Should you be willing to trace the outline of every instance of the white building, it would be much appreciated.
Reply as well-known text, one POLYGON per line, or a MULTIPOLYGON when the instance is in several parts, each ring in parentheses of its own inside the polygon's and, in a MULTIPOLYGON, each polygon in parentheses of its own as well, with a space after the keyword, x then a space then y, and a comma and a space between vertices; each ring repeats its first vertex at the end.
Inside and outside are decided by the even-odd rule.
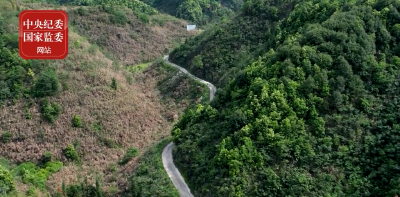
POLYGON ((187 31, 194 30, 196 27, 196 25, 187 25, 187 31))

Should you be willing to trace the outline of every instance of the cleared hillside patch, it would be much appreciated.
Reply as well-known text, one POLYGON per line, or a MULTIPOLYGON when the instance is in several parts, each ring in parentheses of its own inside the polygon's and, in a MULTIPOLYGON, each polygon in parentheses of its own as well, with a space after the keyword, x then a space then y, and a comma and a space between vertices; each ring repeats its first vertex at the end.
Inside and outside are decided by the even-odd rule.
POLYGON ((89 42, 96 44, 104 49, 105 54, 109 52, 111 58, 117 60, 123 65, 129 65, 152 61, 162 55, 167 54, 170 49, 178 43, 182 42, 186 38, 195 34, 198 32, 186 31, 187 22, 177 19, 173 17, 160 14, 151 16, 147 19, 143 19, 140 15, 134 13, 132 10, 120 7, 97 6, 99 7, 82 7, 71 9, 67 11, 69 17, 70 23, 79 34, 86 37, 89 42))

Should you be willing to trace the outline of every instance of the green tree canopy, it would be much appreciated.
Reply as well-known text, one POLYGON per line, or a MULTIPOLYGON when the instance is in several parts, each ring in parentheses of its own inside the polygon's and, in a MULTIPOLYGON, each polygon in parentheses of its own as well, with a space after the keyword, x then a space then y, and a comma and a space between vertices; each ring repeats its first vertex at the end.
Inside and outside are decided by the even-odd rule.
POLYGON ((37 97, 53 96, 54 95, 60 90, 59 80, 57 75, 55 71, 51 69, 47 69, 47 70, 42 72, 38 77, 33 88, 34 95, 37 97))
POLYGON ((5 195, 3 194, 7 194, 15 189, 14 177, 12 175, 7 169, 0 165, 0 194, 5 195))
MULTIPOLYGON (((206 50, 224 50, 222 46, 214 45, 216 41, 209 37, 220 38, 230 37, 239 39, 244 35, 225 26, 206 32, 183 45, 174 52, 176 59, 184 58, 184 49, 188 57, 196 59, 199 50, 205 67, 197 70, 216 76, 215 81, 220 80, 225 67, 220 67, 227 58, 233 67, 239 67, 230 80, 219 88, 214 100, 210 105, 201 106, 188 110, 172 130, 176 147, 175 160, 187 179, 195 196, 227 196, 231 197, 258 196, 393 196, 400 194, 399 185, 399 139, 400 61, 397 41, 400 5, 397 1, 348 1, 304 0, 291 3, 288 7, 294 9, 285 15, 279 8, 276 14, 267 11, 286 5, 287 1, 277 1, 275 5, 264 4, 257 7, 257 3, 248 1, 242 17, 251 14, 264 13, 267 21, 275 21, 277 16, 283 18, 271 26, 275 32, 267 34, 270 40, 258 48, 263 54, 258 58, 250 58, 246 66, 240 67, 239 62, 230 61, 243 54, 240 50, 211 54, 206 50), (194 43, 199 40, 207 47, 200 51, 194 43)), ((236 41, 220 43, 227 46, 241 47, 236 41)), ((246 37, 242 43, 249 42, 251 37, 246 37)), ((235 18, 231 24, 241 19, 235 18)))
POLYGON ((192 21, 197 21, 202 15, 202 9, 198 1, 192 0, 186 0, 178 7, 177 12, 177 16, 192 21))

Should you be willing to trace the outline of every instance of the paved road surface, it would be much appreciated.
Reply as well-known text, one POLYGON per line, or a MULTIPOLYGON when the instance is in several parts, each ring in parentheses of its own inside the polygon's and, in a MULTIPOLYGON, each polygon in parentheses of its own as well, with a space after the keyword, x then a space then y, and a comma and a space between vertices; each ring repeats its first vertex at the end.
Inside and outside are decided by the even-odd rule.
POLYGON ((189 188, 185 182, 179 171, 176 167, 173 162, 172 152, 173 142, 171 142, 163 149, 162 156, 162 161, 165 169, 177 190, 178 190, 181 197, 194 197, 191 193, 189 188))
MULTIPOLYGON (((165 169, 168 175, 172 181, 177 190, 178 190, 181 197, 194 197, 191 193, 189 188, 185 182, 179 171, 174 164, 172 154, 173 142, 171 142, 163 149, 162 156, 162 161, 165 169)), ((208 86, 210 90, 210 101, 212 101, 213 100, 216 89, 214 85, 208 82, 198 78, 191 74, 185 69, 177 65, 172 63, 168 60, 169 56, 165 54, 164 58, 165 62, 177 68, 181 71, 186 74, 190 77, 208 86)))

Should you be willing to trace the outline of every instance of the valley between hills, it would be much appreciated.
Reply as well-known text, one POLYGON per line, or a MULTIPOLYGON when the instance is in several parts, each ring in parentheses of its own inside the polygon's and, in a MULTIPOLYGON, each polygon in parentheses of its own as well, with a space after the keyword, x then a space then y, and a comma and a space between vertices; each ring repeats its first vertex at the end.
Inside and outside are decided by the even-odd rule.
POLYGON ((208 197, 314 196, 396 196, 400 194, 399 156, 400 110, 400 2, 396 0, 173 0, 0 0, 0 195, 7 197, 21 196, 88 197, 172 197, 185 196, 208 197), (62 60, 23 60, 18 53, 18 18, 20 11, 28 9, 54 9, 67 11, 69 19, 68 56, 62 60), (196 24, 196 30, 186 31, 188 24, 196 24))

